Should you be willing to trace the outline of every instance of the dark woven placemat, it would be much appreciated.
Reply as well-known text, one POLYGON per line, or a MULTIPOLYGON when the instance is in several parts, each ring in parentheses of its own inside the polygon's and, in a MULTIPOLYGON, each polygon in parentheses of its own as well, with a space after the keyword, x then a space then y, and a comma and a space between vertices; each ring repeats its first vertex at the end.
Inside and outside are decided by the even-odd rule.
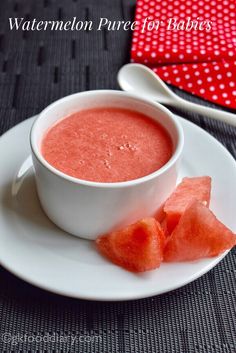
MULTIPOLYGON (((61 297, 48 293, 29 285, 18 279, 0 267, 0 353, 26 352, 35 353, 65 352, 124 353, 212 353, 236 353, 236 327, 235 323, 236 291, 236 251, 232 250, 223 261, 206 275, 181 289, 156 297, 137 301, 118 303, 108 303, 88 302, 61 297)), ((9 32, 8 17, 34 18, 47 20, 72 18, 97 20, 101 17, 107 17, 112 20, 127 20, 133 17, 135 1, 109 0, 30 0, 1 0, 0 5, 0 132, 2 133, 19 122, 37 113, 48 104, 58 98, 71 93, 89 89, 110 88, 117 88, 116 75, 119 68, 129 60, 129 52, 131 33, 123 31, 47 32, 9 32)), ((185 114, 181 112, 183 116, 201 126, 224 144, 236 158, 236 130, 224 124, 201 118, 195 114, 185 114)), ((196 98, 177 91, 182 95, 193 101, 206 104, 196 98)))

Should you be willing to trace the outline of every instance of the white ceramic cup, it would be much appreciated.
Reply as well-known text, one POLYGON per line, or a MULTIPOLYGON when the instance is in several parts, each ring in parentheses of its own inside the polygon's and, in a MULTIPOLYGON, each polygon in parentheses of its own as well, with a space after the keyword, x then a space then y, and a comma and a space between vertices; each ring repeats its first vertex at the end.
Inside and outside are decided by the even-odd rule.
POLYGON ((42 206, 46 214, 57 226, 70 233, 86 239, 94 239, 99 235, 134 222, 141 218, 154 215, 159 210, 163 203, 175 187, 180 158, 183 148, 184 140, 182 127, 175 117, 166 108, 159 104, 122 91, 106 90, 97 90, 78 93, 65 97, 51 104, 41 112, 32 127, 30 138, 38 195, 42 206), (160 169, 144 177, 126 182, 104 183, 81 180, 65 174, 51 166, 43 157, 41 153, 41 142, 45 132, 58 120, 80 110, 98 107, 112 107, 127 108, 145 114, 160 123, 168 132, 173 142, 174 150, 171 159, 160 169))

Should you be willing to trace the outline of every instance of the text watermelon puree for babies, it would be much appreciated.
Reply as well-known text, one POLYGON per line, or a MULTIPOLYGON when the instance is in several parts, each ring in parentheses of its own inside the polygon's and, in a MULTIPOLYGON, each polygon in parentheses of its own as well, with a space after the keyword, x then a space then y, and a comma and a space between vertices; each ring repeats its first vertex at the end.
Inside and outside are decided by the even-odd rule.
POLYGON ((212 212, 202 203, 198 201, 193 201, 187 208, 181 217, 179 222, 172 234, 168 237, 164 252, 164 261, 168 262, 187 261, 194 260, 206 257, 211 257, 216 256, 228 249, 232 248, 236 243, 236 235, 218 220, 212 212))
POLYGON ((200 177, 194 177, 190 178, 186 176, 167 200, 164 206, 164 211, 166 215, 165 224, 167 230, 169 234, 172 232, 178 223, 181 216, 184 212, 186 208, 193 200, 197 200, 201 202, 207 206, 209 206, 211 190, 211 178, 208 176, 204 176, 200 177))
POLYGON ((132 272, 141 272, 154 269, 159 267, 163 259, 163 250, 166 238, 160 224, 153 218, 145 218, 121 230, 115 231, 105 235, 101 236, 96 240, 96 244, 100 252, 114 263, 132 272))

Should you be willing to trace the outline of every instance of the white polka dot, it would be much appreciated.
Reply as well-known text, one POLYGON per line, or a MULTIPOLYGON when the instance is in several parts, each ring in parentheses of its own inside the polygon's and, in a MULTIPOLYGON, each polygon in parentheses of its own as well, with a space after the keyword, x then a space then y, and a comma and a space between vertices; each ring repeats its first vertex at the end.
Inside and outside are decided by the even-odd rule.
POLYGON ((215 91, 215 87, 214 86, 210 86, 209 90, 211 91, 215 91))
POLYGON ((228 95, 225 91, 222 95, 225 99, 228 95))
POLYGON ((220 89, 224 89, 225 87, 225 85, 224 84, 220 84, 219 87, 220 89))
POLYGON ((201 94, 204 94, 205 93, 205 89, 201 88, 200 91, 201 94))
POLYGON ((199 70, 198 72, 197 70, 195 73, 195 76, 199 76, 200 74, 199 70))
POLYGON ((197 84, 201 85, 203 82, 202 80, 197 80, 197 84))
POLYGON ((236 86, 235 85, 235 84, 232 80, 230 83, 229 81, 229 86, 232 87, 236 86))
POLYGON ((213 100, 217 100, 218 98, 218 96, 217 95, 213 95, 212 98, 213 100))

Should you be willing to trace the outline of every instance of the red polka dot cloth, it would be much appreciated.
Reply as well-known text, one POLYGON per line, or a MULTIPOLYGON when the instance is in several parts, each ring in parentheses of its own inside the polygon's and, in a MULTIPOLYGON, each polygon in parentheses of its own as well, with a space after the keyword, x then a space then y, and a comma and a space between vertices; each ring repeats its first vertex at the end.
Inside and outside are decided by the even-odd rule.
POLYGON ((200 97, 226 107, 236 109, 236 0, 137 0, 136 13, 135 17, 136 25, 133 33, 131 53, 131 61, 145 64, 152 68, 164 81, 200 97))

